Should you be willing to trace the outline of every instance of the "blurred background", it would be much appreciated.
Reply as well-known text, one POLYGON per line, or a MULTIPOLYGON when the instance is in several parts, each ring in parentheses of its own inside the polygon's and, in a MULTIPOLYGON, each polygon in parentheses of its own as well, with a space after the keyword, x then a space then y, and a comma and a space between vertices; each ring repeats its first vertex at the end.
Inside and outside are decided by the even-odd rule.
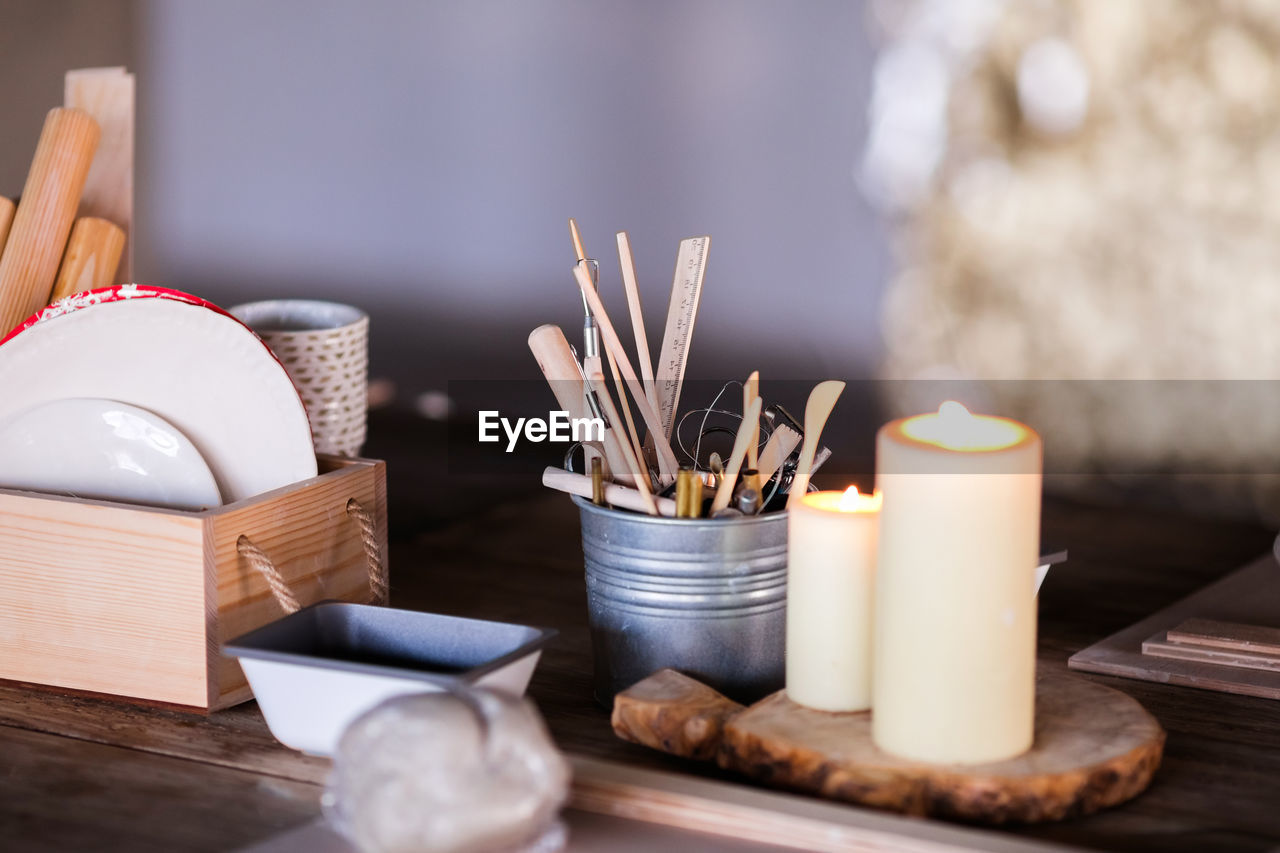
POLYGON ((538 380, 524 339, 540 323, 579 327, 567 218, 578 218, 589 250, 602 258, 605 301, 624 317, 612 234, 630 231, 652 340, 660 339, 676 246, 682 236, 713 235, 707 281, 689 366, 692 378, 734 379, 757 367, 770 379, 912 380, 855 386, 834 418, 830 442, 864 471, 872 428, 882 417, 956 395, 1045 431, 1055 470, 1095 482, 1114 468, 1187 472, 1192 491, 1269 513, 1277 502, 1272 474, 1280 471, 1280 336, 1280 232, 1280 3, 1275 0, 1037 0, 921 0, 769 2, 765 0, 453 0, 228 0, 211 4, 164 0, 1 0, 0 195, 19 193, 44 112, 60 100, 64 69, 124 63, 139 74, 136 279, 195 292, 222 304, 287 296, 338 299, 372 314, 372 370, 396 411, 440 411, 439 396, 460 380, 538 380))

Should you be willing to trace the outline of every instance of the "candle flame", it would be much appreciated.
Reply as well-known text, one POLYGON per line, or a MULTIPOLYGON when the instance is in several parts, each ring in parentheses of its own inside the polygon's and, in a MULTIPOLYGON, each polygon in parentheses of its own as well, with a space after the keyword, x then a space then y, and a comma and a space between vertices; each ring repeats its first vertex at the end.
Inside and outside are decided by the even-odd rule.
POLYGON ((855 511, 858 507, 861 496, 856 485, 852 485, 846 490, 841 498, 838 506, 841 511, 855 511))
POLYGON ((903 433, 909 438, 949 450, 968 451, 989 451, 998 450, 1015 445, 1025 437, 1027 428, 1007 419, 972 414, 963 404, 950 399, 941 404, 936 414, 923 415, 908 419, 902 426, 903 433))

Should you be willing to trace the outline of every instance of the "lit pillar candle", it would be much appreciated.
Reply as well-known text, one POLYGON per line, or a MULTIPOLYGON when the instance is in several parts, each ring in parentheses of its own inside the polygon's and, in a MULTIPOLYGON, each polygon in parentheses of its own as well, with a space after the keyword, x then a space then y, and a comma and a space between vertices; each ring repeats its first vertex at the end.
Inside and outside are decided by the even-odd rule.
POLYGON ((877 438, 877 487, 885 501, 880 521, 876 591, 872 740, 884 751, 915 760, 949 763, 976 763, 1009 759, 1032 745, 1034 724, 1036 612, 1031 580, 1038 554, 1042 471, 1042 441, 1032 429, 1009 419, 972 415, 958 403, 948 402, 936 413, 894 421, 881 428, 877 438))
POLYGON ((786 660, 786 691, 789 698, 802 705, 826 711, 859 711, 871 707, 871 652, 877 525, 881 502, 879 495, 860 495, 855 486, 844 492, 827 491, 808 494, 789 513, 786 660))

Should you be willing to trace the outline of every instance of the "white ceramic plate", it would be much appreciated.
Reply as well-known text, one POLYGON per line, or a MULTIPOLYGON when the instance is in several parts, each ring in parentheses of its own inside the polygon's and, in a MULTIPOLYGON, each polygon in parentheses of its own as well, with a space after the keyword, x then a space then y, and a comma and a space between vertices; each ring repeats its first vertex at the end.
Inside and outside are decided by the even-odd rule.
POLYGON ((221 505, 221 498, 212 473, 200 453, 178 429, 149 411, 111 400, 74 398, 43 403, 0 422, 0 483, 2 487, 60 493, 77 497, 112 500, 193 510, 221 505))
POLYGON ((103 398, 128 403, 160 416, 189 439, 209 466, 224 501, 236 501, 317 475, 316 461, 306 411, 286 371, 254 333, 221 309, 188 294, 159 288, 128 285, 79 294, 57 302, 30 318, 0 343, 0 421, 53 400, 72 398, 103 398))

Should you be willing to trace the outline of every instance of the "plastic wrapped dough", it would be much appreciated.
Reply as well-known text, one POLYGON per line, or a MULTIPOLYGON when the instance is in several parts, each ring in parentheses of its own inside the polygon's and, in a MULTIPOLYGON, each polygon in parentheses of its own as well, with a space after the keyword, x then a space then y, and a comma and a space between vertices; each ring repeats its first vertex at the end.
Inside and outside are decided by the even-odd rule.
POLYGON ((463 693, 433 693, 394 698, 353 721, 340 740, 325 800, 327 815, 336 828, 364 853, 467 853, 485 851, 553 851, 563 847, 566 832, 556 816, 568 797, 569 766, 553 744, 537 711, 526 700, 491 691, 470 689, 463 693))

